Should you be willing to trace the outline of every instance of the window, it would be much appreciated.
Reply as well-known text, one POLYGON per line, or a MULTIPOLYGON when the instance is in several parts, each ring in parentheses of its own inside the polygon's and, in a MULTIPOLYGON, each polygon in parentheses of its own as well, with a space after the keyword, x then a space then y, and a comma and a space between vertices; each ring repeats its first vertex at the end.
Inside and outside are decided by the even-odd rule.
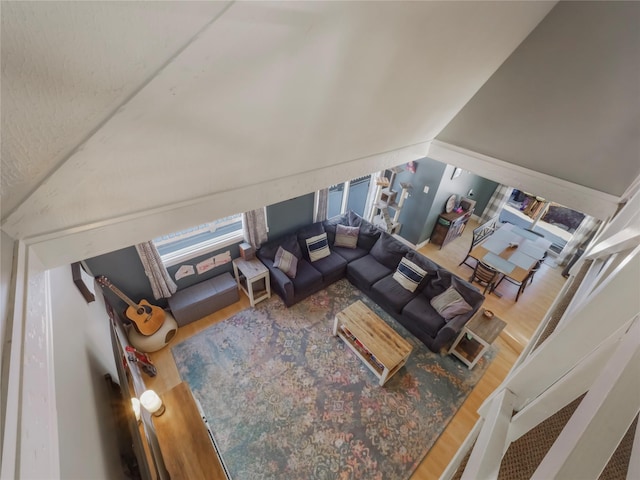
POLYGON ((351 210, 363 217, 365 216, 365 209, 367 200, 370 193, 371 175, 367 175, 329 187, 328 204, 328 218, 338 215, 347 211, 351 210))
POLYGON ((162 236, 153 240, 165 266, 171 266, 179 263, 238 242, 243 241, 243 231, 242 214, 237 214, 199 225, 177 232, 162 236))

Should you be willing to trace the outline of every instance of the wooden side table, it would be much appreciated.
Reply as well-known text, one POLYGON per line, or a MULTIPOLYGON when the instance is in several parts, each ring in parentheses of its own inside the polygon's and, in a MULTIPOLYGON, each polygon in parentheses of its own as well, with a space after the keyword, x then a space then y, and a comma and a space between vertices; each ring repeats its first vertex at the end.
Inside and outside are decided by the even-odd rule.
POLYGON ((271 293, 269 271, 256 257, 250 260, 246 260, 242 258, 237 258, 232 261, 235 276, 238 288, 245 292, 249 298, 252 308, 257 303, 270 297, 271 293))
POLYGON ((495 315, 490 319, 484 316, 485 308, 480 308, 473 317, 463 328, 449 350, 449 353, 457 357, 471 369, 479 360, 504 328, 507 324, 495 315))

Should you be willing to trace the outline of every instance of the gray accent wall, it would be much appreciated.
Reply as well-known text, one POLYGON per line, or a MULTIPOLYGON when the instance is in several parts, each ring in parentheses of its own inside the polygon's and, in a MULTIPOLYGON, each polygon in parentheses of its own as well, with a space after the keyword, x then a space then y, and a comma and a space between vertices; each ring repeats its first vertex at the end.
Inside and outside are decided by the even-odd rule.
POLYGON ((300 228, 313 222, 313 214, 315 193, 310 193, 305 195, 271 205, 267 207, 267 216, 269 227, 268 238, 271 240, 283 235, 293 232, 300 228))
POLYGON ((399 235, 415 245, 420 244, 429 238, 439 214, 443 212, 445 204, 450 195, 456 194, 459 199, 468 194, 469 190, 474 190, 470 198, 476 201, 475 215, 481 215, 495 189, 497 183, 479 176, 471 172, 463 171, 457 178, 451 179, 454 167, 426 157, 416 161, 416 173, 411 173, 405 169, 396 175, 392 189, 400 194, 401 188, 400 183, 409 183, 411 187, 398 221, 402 224, 399 235), (424 193, 424 186, 430 187, 428 193, 424 193))

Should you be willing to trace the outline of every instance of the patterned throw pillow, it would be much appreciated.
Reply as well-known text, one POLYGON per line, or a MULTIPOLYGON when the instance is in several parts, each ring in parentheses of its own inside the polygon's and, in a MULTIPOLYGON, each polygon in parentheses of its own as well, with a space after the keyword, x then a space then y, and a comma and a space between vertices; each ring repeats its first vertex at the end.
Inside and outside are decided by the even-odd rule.
POLYGON ((426 271, 405 257, 399 263, 395 273, 393 275, 393 279, 397 281, 400 285, 409 291, 414 292, 427 273, 426 271))
POLYGON ((458 315, 466 313, 473 309, 464 299, 454 287, 451 286, 442 293, 432 298, 430 302, 432 307, 446 320, 449 320, 458 315))
POLYGON ((310 261, 313 262, 325 257, 329 256, 331 252, 328 245, 327 237, 326 233, 324 233, 319 235, 311 237, 306 240, 310 261))
POLYGON ((359 233, 359 227, 354 227, 342 225, 336 225, 336 232, 335 237, 334 246, 355 249, 357 245, 359 233))
POLYGON ((291 278, 295 278, 297 271, 297 266, 298 260, 295 255, 284 249, 280 246, 277 251, 276 255, 274 259, 274 266, 284 272, 287 276, 291 278))

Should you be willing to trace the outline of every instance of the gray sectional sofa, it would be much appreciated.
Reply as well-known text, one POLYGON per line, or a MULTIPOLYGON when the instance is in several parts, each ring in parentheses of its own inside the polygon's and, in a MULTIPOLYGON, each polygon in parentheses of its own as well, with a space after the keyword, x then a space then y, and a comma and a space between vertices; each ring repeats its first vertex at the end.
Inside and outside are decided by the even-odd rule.
POLYGON ((270 271, 272 289, 290 306, 344 277, 378 304, 434 352, 439 352, 449 347, 464 325, 482 305, 485 297, 474 286, 443 268, 397 239, 382 231, 353 212, 305 227, 292 234, 265 243, 255 253, 270 271), (280 248, 296 257, 295 275, 291 276, 283 270, 283 263, 278 252, 280 248), (326 233, 326 241, 321 245, 322 257, 311 262, 307 240, 323 239, 326 233), (344 230, 357 231, 357 241, 347 246, 336 246, 336 236, 344 243, 344 230), (409 280, 399 273, 407 271, 407 265, 411 267, 409 271, 409 280))

